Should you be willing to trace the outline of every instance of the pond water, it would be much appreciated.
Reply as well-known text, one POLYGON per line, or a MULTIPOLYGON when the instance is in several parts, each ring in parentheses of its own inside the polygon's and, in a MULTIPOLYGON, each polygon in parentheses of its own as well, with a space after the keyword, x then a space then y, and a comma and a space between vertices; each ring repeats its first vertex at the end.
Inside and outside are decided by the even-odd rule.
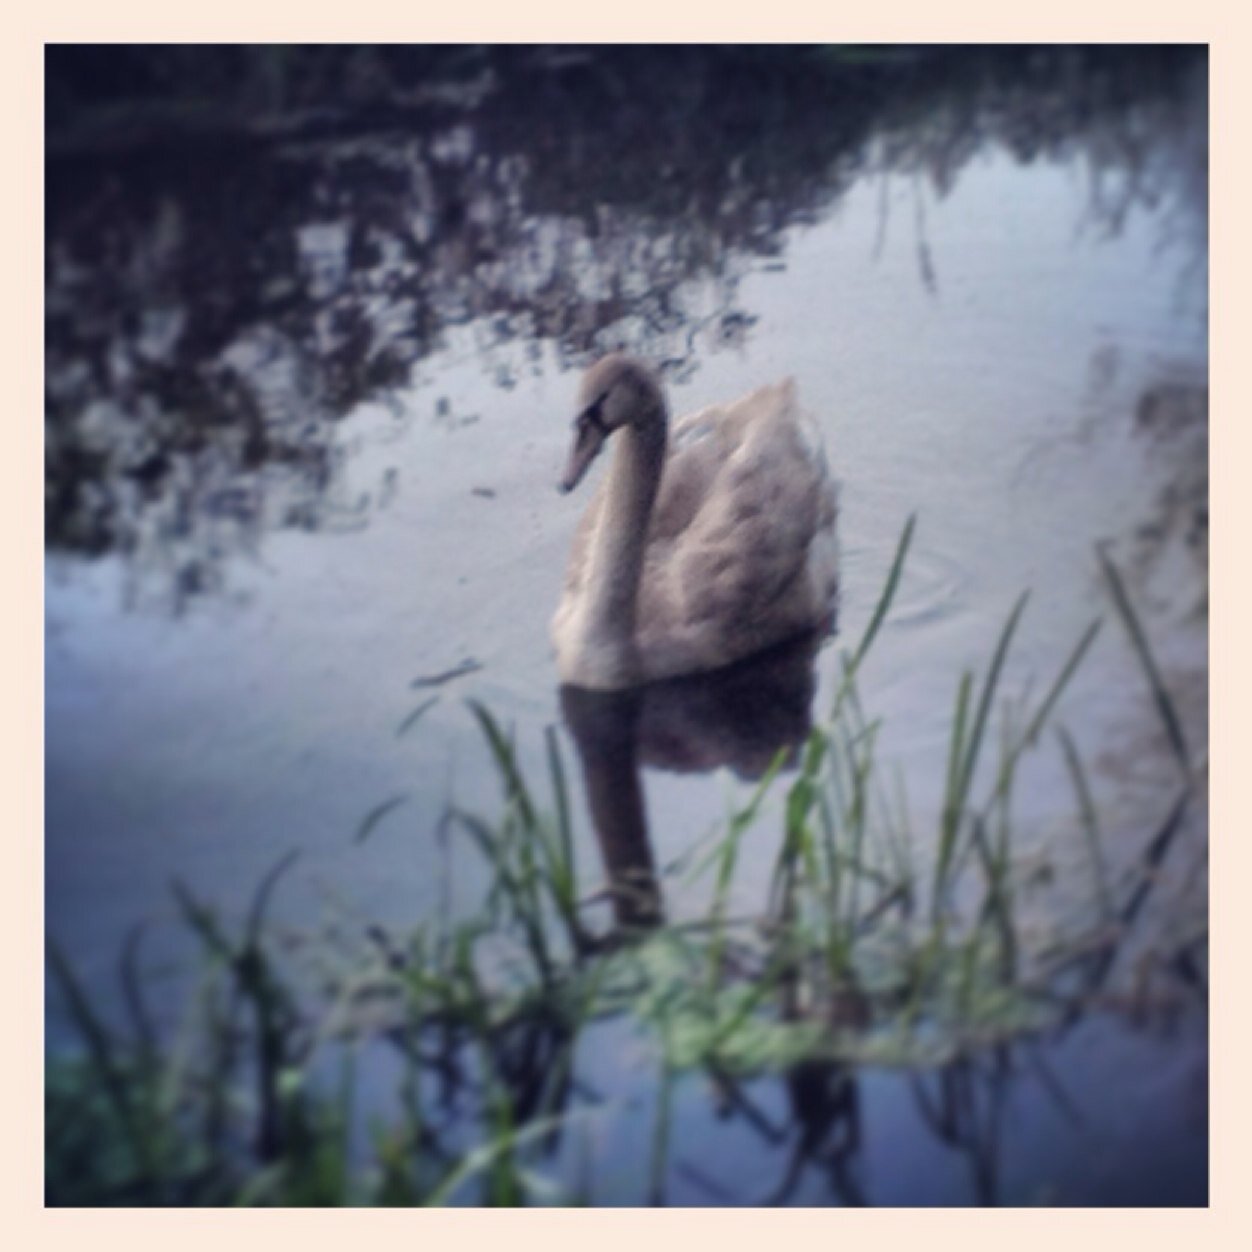
MULTIPOLYGON (((302 853, 275 906, 287 923, 405 926, 437 907, 450 799, 490 813, 500 784, 466 700, 479 699, 513 730, 523 765, 544 770, 544 727, 566 725, 547 633, 571 537, 591 492, 557 495, 579 368, 619 345, 663 363, 674 413, 721 401, 788 374, 821 427, 840 492, 841 585, 837 636, 816 654, 816 715, 830 703, 843 650, 865 630, 908 517, 918 518, 897 599, 860 677, 861 702, 882 723, 878 756, 899 764, 918 856, 934 855, 956 687, 963 669, 984 667, 1018 594, 1032 592, 1002 680, 1006 693, 1043 692, 1093 618, 1108 618, 1057 712, 1086 759, 1112 865, 1134 866, 1177 792, 1177 772, 1143 670, 1101 579, 1097 543, 1118 562, 1198 760, 1207 726, 1207 79, 1202 51, 1000 51, 841 57, 812 50, 529 50, 436 57, 408 97, 254 116, 133 114, 50 106, 47 281, 46 926, 107 1004, 125 934, 147 918, 151 959, 180 950, 170 880, 238 915, 265 873, 292 848, 302 853)), ((1140 1006, 1038 1048, 926 1079, 878 1071, 767 1082, 715 1113, 706 1095, 680 1088, 675 1153, 713 1133, 725 1149, 672 1178, 669 1203, 1204 1202, 1206 1194, 1206 1007, 1159 991, 1150 955, 1157 935, 1206 918, 1206 816, 1198 803, 1160 868, 1161 887, 1139 924, 1140 1006)), ((641 778, 653 864, 678 862, 753 786, 750 777, 645 764, 641 778)), ((1068 901, 1080 897, 1074 791, 1055 740, 1033 753, 1015 797, 1020 837, 1068 901)), ((759 909, 778 848, 766 822, 744 839, 735 904, 759 909)), ((604 1027, 586 1079, 645 1104, 647 1090, 607 1059, 632 1050, 604 1027)), ((629 1161, 652 1123, 625 1119, 595 1137, 597 1160, 629 1161)), ((592 882, 603 876, 600 847, 577 792, 580 859, 592 882)), ((701 892, 661 879, 667 917, 698 910, 701 892)), ((597 1200, 640 1203, 628 1169, 597 1200)), ((469 898, 484 885, 467 857, 456 890, 469 898)), ((50 994, 50 1041, 66 1027, 50 994)))

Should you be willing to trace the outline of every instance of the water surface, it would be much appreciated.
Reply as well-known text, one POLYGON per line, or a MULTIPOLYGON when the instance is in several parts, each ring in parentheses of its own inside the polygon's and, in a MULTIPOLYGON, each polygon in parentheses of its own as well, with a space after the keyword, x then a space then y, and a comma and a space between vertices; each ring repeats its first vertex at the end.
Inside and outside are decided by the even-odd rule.
MULTIPOLYGON (((1008 692, 1042 691, 1092 618, 1109 618, 1058 713, 1089 761, 1113 864, 1134 865, 1177 786, 1143 670, 1113 613, 1094 551, 1102 543, 1122 567, 1197 755, 1207 724, 1207 376, 1205 59, 1196 51, 910 54, 868 60, 780 48, 773 54, 574 50, 449 54, 406 96, 239 119, 224 105, 192 120, 85 107, 82 69, 67 60, 49 126, 47 308, 46 852, 48 929, 107 998, 119 944, 139 917, 176 950, 170 879, 241 912, 255 883, 290 848, 302 855, 278 908, 296 926, 341 914, 360 924, 406 925, 433 909, 442 878, 440 818, 451 797, 489 811, 499 787, 464 701, 478 698, 513 728, 524 761, 542 764, 543 727, 563 721, 547 630, 572 532, 590 493, 556 494, 579 369, 605 349, 624 346, 662 363, 676 414, 790 374, 822 429, 840 486, 841 593, 837 639, 817 654, 817 712, 831 699, 841 644, 860 638, 908 516, 919 520, 899 596, 860 682, 863 704, 882 720, 880 755, 900 763, 918 855, 932 855, 956 685, 963 669, 984 665, 1018 593, 1032 593, 1004 678, 1008 692), (397 802, 358 840, 368 814, 397 802)), ((1082 1115, 1046 1114, 1041 1093, 1009 1098, 1001 1172, 932 1133, 904 1078, 871 1070, 853 1077, 865 1145, 841 1157, 859 1180, 810 1163, 772 1198, 800 1203, 1198 1202, 1204 1200, 1203 1005, 1166 1024, 1150 1012, 1049 1047, 1082 1115), (1151 1072, 1160 1098, 1130 1118, 1119 1111, 1151 1072)), ((726 768, 697 774, 649 767, 642 779, 654 863, 677 861, 751 785, 726 768)), ((1080 895, 1074 795, 1054 742, 1037 751, 1016 797, 1022 838, 1051 875, 1080 895)), ((1205 918, 1205 819, 1198 806, 1166 862, 1145 937, 1205 918)), ((724 1190, 786 1154, 778 1136, 725 1133, 699 1097, 684 1106, 678 1138, 716 1131, 724 1190)), ((744 842, 737 904, 757 908, 778 847, 764 825, 744 842)), ((676 1176, 670 1203, 727 1203, 710 1186, 676 1176)), ((662 880, 668 916, 699 908, 699 892, 662 880)), ((630 1156, 628 1118, 598 1148, 607 1162, 630 1156)), ((777 1082, 761 1098, 782 1126, 788 1097, 777 1082)), ((583 865, 598 866, 599 847, 582 818, 583 865)), ((456 885, 469 899, 481 884, 468 861, 456 885)), ((639 1202, 609 1183, 602 1202, 639 1202)))

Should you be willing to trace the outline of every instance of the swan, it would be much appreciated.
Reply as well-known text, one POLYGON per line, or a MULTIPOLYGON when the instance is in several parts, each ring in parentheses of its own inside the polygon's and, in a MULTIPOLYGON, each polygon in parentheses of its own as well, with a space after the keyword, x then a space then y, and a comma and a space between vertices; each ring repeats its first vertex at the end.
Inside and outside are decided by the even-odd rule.
POLYGON ((551 627, 560 680, 567 685, 614 691, 677 676, 717 669, 831 621, 837 586, 834 491, 816 426, 799 408, 793 379, 765 386, 727 405, 706 408, 677 420, 670 437, 668 406, 657 374, 646 363, 620 353, 595 362, 580 381, 572 449, 559 489, 572 492, 611 436, 617 445, 611 469, 576 531, 563 590, 551 627))

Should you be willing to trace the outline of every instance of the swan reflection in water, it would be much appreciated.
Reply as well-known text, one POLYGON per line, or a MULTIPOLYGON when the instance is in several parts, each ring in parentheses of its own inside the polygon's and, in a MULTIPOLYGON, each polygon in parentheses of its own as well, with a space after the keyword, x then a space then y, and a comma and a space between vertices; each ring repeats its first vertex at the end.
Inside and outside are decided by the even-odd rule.
POLYGON ((649 832, 641 773, 644 767, 679 773, 703 773, 725 766, 742 779, 760 779, 782 749, 793 763, 810 731, 816 682, 816 654, 827 631, 815 630, 722 670, 671 679, 621 691, 595 691, 567 685, 560 688, 560 704, 580 759, 591 820, 600 846, 617 926, 625 931, 655 925, 663 919, 663 904, 649 832))
MULTIPOLYGON (((660 877, 650 839, 643 781, 644 768, 694 774, 725 767, 744 780, 760 779, 782 749, 793 765, 812 727, 812 707, 817 685, 816 656, 827 631, 817 630, 725 669, 613 692, 562 686, 559 701, 580 760, 590 815, 600 845, 616 928, 608 944, 660 925, 665 920, 660 877)), ((864 1175, 864 1094, 856 1066, 816 1057, 790 1066, 777 1075, 783 1090, 781 1106, 762 1099, 761 1085, 723 1072, 710 1073, 719 1117, 743 1127, 783 1156, 778 1178, 765 1182, 753 1203, 770 1207, 812 1197, 813 1175, 845 1205, 874 1203, 864 1175)), ((1015 1048, 1004 1045, 905 1080, 917 1114, 916 1128, 965 1162, 971 1202, 987 1205, 1002 1200, 1001 1158, 1013 1089, 1029 1071, 1047 1080, 1016 1098, 1054 1103, 1066 1117, 1071 1113, 1056 1078, 1047 1073, 1046 1050, 1029 1040, 1015 1048), (1023 1050, 1029 1054, 1030 1067, 1019 1063, 1023 1050)), ((744 1197, 729 1195, 702 1161, 678 1159, 674 1171, 702 1189, 712 1202, 740 1203, 744 1197)), ((787 979, 782 979, 780 1013, 787 1018, 799 1013, 787 979)), ((651 1201, 663 1204, 664 1179, 651 1201)))
MULTIPOLYGON (((659 925, 664 916, 661 888, 649 832, 642 777, 644 767, 675 773, 702 773, 725 767, 744 780, 760 779, 782 750, 786 766, 795 762, 812 726, 817 651, 828 632, 820 628, 722 670, 677 678, 621 691, 595 691, 567 685, 560 689, 561 708, 581 761, 588 807, 601 850, 618 938, 659 925)), ((763 1203, 786 1203, 808 1165, 822 1167, 846 1204, 865 1202, 853 1163, 861 1142, 858 1087, 844 1066, 820 1060, 793 1066, 784 1076, 794 1125, 774 1125, 755 1111, 749 1093, 726 1075, 718 1083, 722 1116, 742 1116, 776 1146, 794 1138, 783 1175, 763 1203)), ((693 1163, 683 1171, 717 1195, 716 1182, 701 1175, 693 1163)))

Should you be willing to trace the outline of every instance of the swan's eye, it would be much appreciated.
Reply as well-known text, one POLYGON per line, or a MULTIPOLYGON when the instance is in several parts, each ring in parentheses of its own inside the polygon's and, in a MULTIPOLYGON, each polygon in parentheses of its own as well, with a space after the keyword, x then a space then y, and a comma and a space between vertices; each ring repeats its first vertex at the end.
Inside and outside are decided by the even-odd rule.
POLYGON ((605 436, 611 433, 603 418, 603 407, 609 393, 605 392, 583 410, 574 421, 575 428, 581 430, 590 427, 596 430, 600 435, 605 436))

